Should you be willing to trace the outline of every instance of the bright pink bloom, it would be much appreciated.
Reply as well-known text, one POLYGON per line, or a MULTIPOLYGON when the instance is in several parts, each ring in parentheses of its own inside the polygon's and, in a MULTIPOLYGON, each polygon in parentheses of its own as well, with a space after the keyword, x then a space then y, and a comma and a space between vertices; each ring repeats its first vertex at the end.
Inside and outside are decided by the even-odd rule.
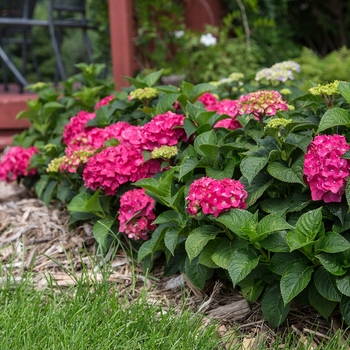
POLYGON ((218 102, 219 102, 216 97, 212 94, 207 92, 208 93, 205 93, 201 96, 198 99, 198 101, 202 102, 206 108, 208 108, 215 107, 218 102))
POLYGON ((151 150, 165 145, 168 146, 172 146, 176 145, 179 141, 185 139, 186 135, 183 126, 185 116, 176 114, 169 111, 164 114, 160 114, 155 117, 148 123, 143 126, 142 131, 143 141, 143 145, 144 149, 151 150))
POLYGON ((304 168, 305 181, 309 184, 311 192, 312 200, 322 200, 327 203, 330 202, 340 202, 341 198, 345 191, 347 179, 349 175, 350 161, 340 157, 347 152, 350 147, 347 143, 345 137, 337 134, 333 135, 317 135, 308 147, 305 155, 304 168))
POLYGON ((246 207, 245 199, 247 198, 248 194, 244 189, 244 185, 240 181, 226 178, 224 179, 218 180, 207 177, 203 177, 197 180, 196 180, 190 185, 189 194, 186 198, 189 202, 187 210, 191 215, 196 215, 201 208, 204 214, 212 214, 216 217, 222 213, 234 208, 245 209, 246 207))
POLYGON ((65 125, 63 133, 63 142, 67 145, 79 134, 83 132, 86 132, 85 126, 88 121, 95 118, 95 113, 90 113, 85 111, 81 111, 76 114, 78 115, 71 118, 68 124, 65 125))
POLYGON ((153 210, 154 208, 155 202, 152 198, 145 194, 145 189, 135 189, 125 192, 120 199, 120 206, 118 219, 120 223, 119 231, 125 233, 130 238, 137 240, 140 238, 145 241, 148 237, 148 234, 154 230, 157 226, 152 224, 156 216, 153 210))
POLYGON ((236 118, 239 113, 238 102, 237 100, 230 100, 226 99, 219 102, 216 106, 206 109, 214 111, 215 110, 218 114, 222 115, 223 114, 229 115, 231 118, 226 119, 222 120, 215 124, 214 128, 221 127, 233 130, 239 128, 241 128, 241 125, 236 118))
POLYGON ((20 146, 13 146, 3 155, 0 161, 0 180, 8 182, 8 183, 15 180, 19 177, 32 175, 37 173, 37 169, 32 169, 28 170, 30 163, 30 159, 33 155, 37 153, 37 148, 33 146, 26 149, 20 146))
POLYGON ((241 96, 238 101, 239 106, 239 114, 254 114, 256 118, 265 115, 275 115, 278 110, 282 110, 287 111, 288 107, 286 102, 282 100, 282 96, 278 91, 268 90, 261 90, 245 95, 241 96))
POLYGON ((95 110, 96 110, 102 106, 104 106, 109 105, 110 101, 112 101, 115 97, 113 93, 112 95, 110 95, 100 100, 96 105, 94 109, 95 110))
POLYGON ((214 125, 214 128, 219 128, 217 127, 226 128, 232 130, 234 130, 242 127, 240 123, 236 119, 232 118, 228 118, 230 119, 225 119, 218 122, 214 125))
POLYGON ((141 150, 128 143, 123 143, 114 147, 108 147, 90 158, 83 171, 83 178, 86 187, 96 190, 100 187, 105 191, 106 195, 114 195, 114 194, 121 184, 128 182, 135 182, 141 179, 151 177, 160 170, 160 161, 151 159, 145 162, 141 150))

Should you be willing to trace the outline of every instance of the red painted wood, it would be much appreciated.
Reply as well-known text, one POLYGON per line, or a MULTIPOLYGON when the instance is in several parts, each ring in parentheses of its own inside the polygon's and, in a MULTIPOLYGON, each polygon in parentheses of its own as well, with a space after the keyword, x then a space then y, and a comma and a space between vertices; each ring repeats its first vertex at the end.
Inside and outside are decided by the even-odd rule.
POLYGON ((114 81, 118 90, 121 90, 121 87, 129 85, 123 77, 126 76, 133 76, 135 64, 134 61, 134 45, 132 40, 133 34, 133 21, 132 0, 109 0, 109 10, 110 32, 112 63, 113 75, 114 81))
POLYGON ((187 0, 186 4, 185 17, 185 22, 187 27, 193 30, 201 32, 205 32, 205 25, 220 26, 221 21, 225 14, 224 8, 222 2, 219 0, 187 0))

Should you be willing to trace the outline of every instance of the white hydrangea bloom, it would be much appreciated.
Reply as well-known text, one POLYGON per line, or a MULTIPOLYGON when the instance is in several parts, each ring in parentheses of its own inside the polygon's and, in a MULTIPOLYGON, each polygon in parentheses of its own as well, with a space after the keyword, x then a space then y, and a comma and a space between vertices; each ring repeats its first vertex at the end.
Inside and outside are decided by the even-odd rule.
POLYGON ((200 43, 206 46, 209 46, 216 45, 217 41, 217 39, 210 33, 206 34, 203 34, 200 38, 200 43))

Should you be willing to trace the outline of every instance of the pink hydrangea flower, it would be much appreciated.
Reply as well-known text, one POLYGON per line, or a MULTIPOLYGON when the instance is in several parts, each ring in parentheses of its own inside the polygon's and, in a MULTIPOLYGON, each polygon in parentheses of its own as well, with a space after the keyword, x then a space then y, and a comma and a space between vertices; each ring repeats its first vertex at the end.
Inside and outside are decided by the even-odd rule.
POLYGON ((37 169, 32 169, 28 170, 30 163, 30 159, 33 155, 37 153, 37 148, 33 146, 26 149, 20 146, 13 146, 3 155, 0 161, 0 180, 8 182, 8 183, 15 180, 19 177, 32 175, 37 173, 37 169))
POLYGON ((185 116, 178 114, 176 114, 170 111, 169 111, 164 114, 160 114, 155 117, 148 123, 143 126, 142 133, 143 139, 144 149, 151 150, 165 145, 168 146, 172 146, 176 145, 179 141, 185 139, 186 135, 183 126, 185 116))
POLYGON ((96 110, 101 107, 104 106, 109 105, 110 101, 111 101, 116 97, 113 95, 114 94, 110 95, 100 100, 96 105, 94 109, 95 110, 96 110))
POLYGON ((222 213, 233 208, 245 209, 246 207, 245 199, 247 198, 248 194, 244 189, 244 185, 240 181, 226 178, 219 180, 213 179, 209 177, 202 177, 191 184, 189 191, 189 196, 185 199, 189 201, 187 210, 191 215, 196 215, 200 209, 205 214, 212 214, 216 217, 222 213))
POLYGON ((225 114, 231 116, 231 118, 226 119, 222 120, 215 124, 214 128, 221 127, 229 129, 234 130, 238 128, 241 128, 241 125, 236 118, 239 114, 239 110, 238 101, 236 100, 231 100, 225 99, 220 102, 215 106, 208 108, 207 109, 207 110, 216 111, 219 115, 225 114))
POLYGON ((89 159, 84 169, 82 176, 86 187, 96 190, 100 187, 105 191, 106 195, 114 195, 121 184, 131 181, 131 182, 135 182, 141 179, 151 177, 160 170, 160 161, 152 159, 144 162, 141 149, 137 148, 132 145, 127 143, 123 143, 115 147, 108 147, 90 158, 89 159))
POLYGON ((79 134, 86 131, 85 126, 88 121, 95 118, 95 113, 90 113, 85 111, 81 111, 76 114, 78 115, 71 118, 68 124, 65 125, 63 133, 63 142, 67 145, 79 134))
POLYGON ((130 126, 126 127, 121 130, 119 138, 115 137, 122 143, 122 142, 126 142, 134 145, 140 147, 143 145, 144 141, 143 131, 143 127, 139 126, 129 125, 130 126))
POLYGON ((282 96, 278 91, 268 90, 261 90, 245 95, 241 96, 238 101, 239 107, 239 114, 254 114, 256 118, 265 115, 275 115, 278 110, 282 110, 287 111, 288 107, 286 102, 282 100, 282 96))
POLYGON ((345 191, 347 179, 349 175, 350 161, 340 157, 347 152, 350 147, 347 143, 345 137, 340 135, 335 134, 333 135, 317 135, 308 147, 305 155, 304 166, 304 173, 306 182, 309 184, 311 192, 312 200, 322 200, 327 203, 330 202, 340 202, 341 198, 345 191))
POLYGON ((120 199, 120 206, 118 219, 120 223, 119 231, 127 234, 129 238, 136 240, 140 238, 145 241, 148 237, 148 234, 154 230, 157 226, 152 224, 156 216, 153 210, 155 205, 155 201, 145 193, 145 189, 136 189, 125 192, 120 199))
POLYGON ((202 102, 206 108, 208 108, 215 107, 218 102, 219 102, 217 98, 212 94, 207 92, 208 93, 205 93, 201 96, 198 99, 198 101, 202 102))

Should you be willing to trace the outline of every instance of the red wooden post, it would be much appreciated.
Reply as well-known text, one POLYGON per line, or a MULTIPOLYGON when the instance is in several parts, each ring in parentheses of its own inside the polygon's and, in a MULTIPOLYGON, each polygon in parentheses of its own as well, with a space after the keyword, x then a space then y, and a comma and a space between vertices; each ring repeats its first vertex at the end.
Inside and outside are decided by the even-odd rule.
POLYGON ((134 45, 132 40, 133 32, 133 21, 132 0, 109 0, 109 11, 110 33, 112 64, 114 82, 116 83, 116 89, 121 90, 122 86, 126 86, 130 84, 122 77, 127 76, 134 76, 134 45))
POLYGON ((220 26, 221 21, 225 14, 223 6, 221 1, 217 0, 186 0, 185 20, 186 26, 191 29, 201 32, 204 32, 205 28, 205 25, 220 26))

